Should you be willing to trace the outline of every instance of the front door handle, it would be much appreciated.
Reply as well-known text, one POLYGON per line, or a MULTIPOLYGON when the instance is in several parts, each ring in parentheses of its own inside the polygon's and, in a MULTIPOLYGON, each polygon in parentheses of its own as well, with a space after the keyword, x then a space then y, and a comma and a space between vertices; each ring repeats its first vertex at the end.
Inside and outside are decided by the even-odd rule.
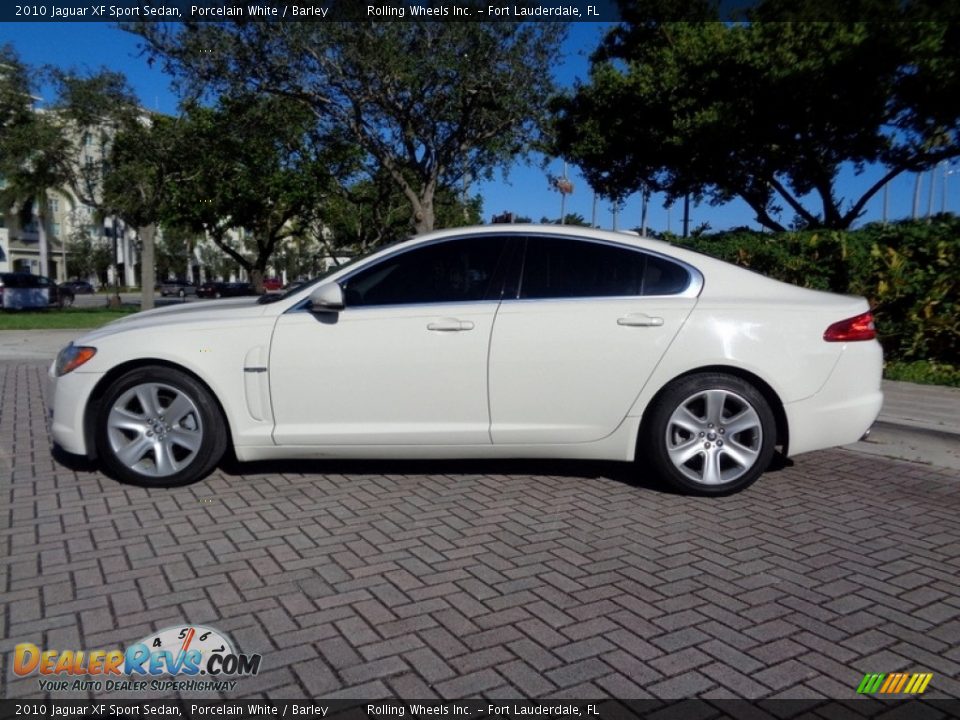
POLYGON ((470 321, 463 321, 453 318, 444 318, 428 324, 427 329, 431 331, 442 332, 452 332, 470 330, 474 329, 474 323, 470 321))
POLYGON ((663 326, 665 320, 661 317, 649 316, 642 313, 632 313, 618 319, 617 324, 623 326, 646 327, 656 327, 663 326))

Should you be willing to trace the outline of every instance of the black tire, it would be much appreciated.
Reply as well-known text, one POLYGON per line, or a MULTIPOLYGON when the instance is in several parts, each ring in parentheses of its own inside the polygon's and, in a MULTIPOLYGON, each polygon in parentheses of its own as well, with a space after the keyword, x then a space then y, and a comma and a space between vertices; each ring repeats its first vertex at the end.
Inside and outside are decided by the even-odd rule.
POLYGON ((192 483, 208 475, 220 461, 227 448, 226 422, 219 407, 205 387, 184 372, 161 366, 146 366, 128 372, 113 383, 100 402, 95 419, 96 451, 107 474, 123 482, 146 487, 172 487, 192 483))
POLYGON ((221 293, 218 291, 214 293, 214 298, 219 299, 222 297, 221 293))
POLYGON ((661 393, 643 426, 643 434, 638 444, 638 463, 650 462, 659 476, 683 493, 708 496, 726 495, 741 491, 757 480, 769 466, 776 446, 776 424, 773 412, 766 398, 750 383, 738 377, 721 373, 700 373, 684 377, 672 383, 661 393))
POLYGON ((186 294, 185 290, 181 289, 180 289, 178 293, 179 298, 183 299, 183 297, 184 299, 186 294))

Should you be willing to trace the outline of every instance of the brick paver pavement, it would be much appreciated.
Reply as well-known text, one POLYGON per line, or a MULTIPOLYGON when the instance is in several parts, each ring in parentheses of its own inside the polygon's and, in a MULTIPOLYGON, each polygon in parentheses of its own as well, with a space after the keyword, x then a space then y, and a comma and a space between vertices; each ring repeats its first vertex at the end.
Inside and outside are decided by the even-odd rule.
POLYGON ((0 363, 0 469, 3 485, 0 536, 0 652, 3 662, 0 697, 38 697, 37 676, 16 680, 11 667, 13 646, 20 641, 63 650, 121 648, 152 631, 184 622, 208 624, 230 635, 241 651, 263 653, 261 674, 241 680, 232 696, 453 698, 466 696, 635 697, 852 697, 864 672, 931 671, 930 697, 960 697, 960 478, 955 472, 837 450, 802 456, 735 497, 708 500, 677 496, 633 477, 626 466, 574 463, 294 463, 240 466, 183 489, 149 491, 119 484, 90 469, 63 467, 51 458, 44 406, 45 366, 29 363, 0 363))

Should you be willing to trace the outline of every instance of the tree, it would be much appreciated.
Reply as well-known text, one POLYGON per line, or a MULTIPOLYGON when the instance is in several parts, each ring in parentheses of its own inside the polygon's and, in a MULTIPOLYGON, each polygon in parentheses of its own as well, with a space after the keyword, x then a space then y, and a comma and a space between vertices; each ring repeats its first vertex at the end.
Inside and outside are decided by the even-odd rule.
POLYGON ((113 260, 111 251, 105 244, 93 241, 88 228, 80 228, 71 234, 67 242, 69 253, 67 257, 67 277, 86 279, 91 276, 95 276, 99 279, 103 277, 113 260))
POLYGON ((110 147, 108 165, 109 171, 103 178, 103 207, 108 214, 116 215, 135 228, 141 241, 141 267, 142 309, 151 309, 154 304, 154 287, 156 280, 154 262, 154 237, 156 225, 163 220, 178 178, 178 163, 184 154, 178 119, 158 114, 129 119, 117 132, 110 147))
MULTIPOLYGON (((80 74, 53 68, 41 72, 23 65, 10 47, 0 48, 0 171, 7 179, 4 205, 14 205, 26 221, 34 212, 37 216, 42 272, 48 273, 46 227, 49 214, 48 195, 55 191, 73 204, 82 204, 88 213, 87 220, 103 214, 102 194, 106 159, 111 141, 120 126, 133 120, 138 112, 136 99, 122 74, 104 70, 91 74, 80 74), (44 111, 32 110, 31 87, 42 78, 50 80, 56 92, 55 98, 44 111)), ((66 260, 66 243, 62 243, 64 254, 66 260)))
POLYGON ((553 224, 584 227, 593 227, 580 213, 567 213, 563 218, 562 222, 558 219, 552 219, 545 216, 541 216, 540 223, 543 224, 553 224))
POLYGON ((672 200, 688 194, 720 204, 738 196, 748 203, 763 226, 779 231, 795 214, 806 227, 846 228, 862 214, 866 203, 890 180, 905 171, 921 171, 960 153, 960 13, 953 9, 934 16, 924 0, 868 0, 831 10, 830 22, 824 22, 826 5, 816 0, 762 0, 752 9, 749 23, 720 23, 716 9, 708 2, 678 5, 650 0, 620 0, 623 23, 612 30, 593 56, 589 81, 556 102, 558 152, 580 167, 595 191, 618 200, 647 186, 672 200), (875 162, 886 168, 882 177, 853 198, 840 197, 835 183, 840 169, 850 165, 858 174, 875 162))
POLYGON ((193 250, 202 238, 196 233, 180 227, 165 225, 155 243, 156 265, 158 278, 167 278, 171 276, 190 279, 189 270, 193 250))
POLYGON ((351 151, 336 138, 317 135, 313 115, 302 105, 283 98, 266 96, 223 97, 216 108, 189 105, 179 127, 180 149, 176 156, 175 182, 171 182, 162 215, 168 224, 205 234, 225 253, 248 272, 257 291, 261 293, 264 274, 280 244, 294 235, 315 212, 343 174, 353 170, 351 151), (240 246, 229 240, 230 231, 243 234, 240 246))
POLYGON ((372 167, 370 173, 385 172, 407 200, 416 232, 430 231, 436 224, 435 196, 440 186, 459 187, 464 177, 481 178, 541 143, 546 125, 546 105, 553 92, 552 72, 566 28, 558 23, 410 22, 316 23, 137 23, 126 26, 146 39, 148 52, 164 61, 194 94, 245 91, 293 99, 311 110, 324 132, 346 131, 363 150, 372 167))
POLYGON ((36 214, 41 275, 50 275, 47 229, 50 212, 48 193, 58 192, 66 197, 65 189, 70 178, 69 143, 65 130, 50 113, 33 111, 31 94, 33 78, 30 69, 22 63, 9 45, 0 48, 0 161, 0 176, 4 181, 0 193, 0 205, 3 209, 12 208, 18 213, 22 224, 28 225, 36 214))
POLYGON ((93 212, 102 215, 104 210, 103 191, 111 145, 116 134, 123 128, 137 122, 141 114, 136 96, 122 74, 104 69, 92 74, 81 74, 60 69, 53 69, 49 72, 57 93, 50 109, 65 130, 66 138, 70 146, 69 185, 74 197, 93 212))

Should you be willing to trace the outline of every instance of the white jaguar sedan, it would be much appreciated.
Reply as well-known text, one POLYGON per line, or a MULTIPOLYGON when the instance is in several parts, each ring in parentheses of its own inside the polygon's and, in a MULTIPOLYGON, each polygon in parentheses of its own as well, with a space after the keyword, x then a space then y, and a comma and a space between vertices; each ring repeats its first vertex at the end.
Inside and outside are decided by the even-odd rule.
POLYGON ((199 480, 214 469, 230 445, 240 461, 280 458, 579 458, 635 462, 639 473, 655 473, 685 492, 714 495, 742 490, 764 473, 778 445, 786 456, 857 441, 868 430, 880 411, 882 355, 866 300, 794 287, 662 242, 589 229, 551 226, 493 226, 435 232, 382 250, 284 295, 179 305, 133 315, 85 335, 63 350, 51 368, 54 441, 67 452, 97 458, 107 473, 122 481, 151 486, 172 486, 199 480))

